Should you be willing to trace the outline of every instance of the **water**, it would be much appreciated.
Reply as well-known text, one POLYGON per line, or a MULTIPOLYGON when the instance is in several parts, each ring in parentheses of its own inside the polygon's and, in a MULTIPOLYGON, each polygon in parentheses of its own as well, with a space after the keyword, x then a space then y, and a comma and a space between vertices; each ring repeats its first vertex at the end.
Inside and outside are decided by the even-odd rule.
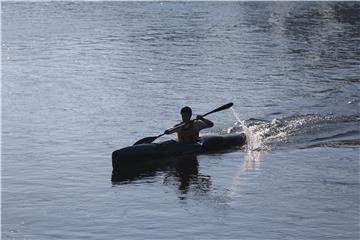
POLYGON ((131 3, 115 2, 2 2, 2 239, 296 239, 359 239, 359 148, 360 4, 356 2, 318 2, 314 3, 288 2, 206 2, 202 3, 166 2, 131 3), (183 105, 190 105, 195 113, 202 114, 231 101, 235 104, 233 109, 208 116, 217 125, 206 133, 246 132, 249 142, 243 150, 220 154, 202 155, 187 161, 174 161, 167 166, 136 175, 129 181, 111 182, 111 152, 145 137, 161 133, 181 119, 178 112, 183 105))

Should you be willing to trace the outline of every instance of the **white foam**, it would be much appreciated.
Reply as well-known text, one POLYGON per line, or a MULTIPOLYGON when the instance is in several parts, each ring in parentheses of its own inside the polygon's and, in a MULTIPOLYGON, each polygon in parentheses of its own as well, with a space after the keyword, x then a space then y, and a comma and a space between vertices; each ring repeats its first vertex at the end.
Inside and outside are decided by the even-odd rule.
POLYGON ((263 148, 264 147, 262 143, 263 142, 263 138, 261 132, 255 130, 258 128, 255 126, 249 126, 251 127, 246 126, 245 121, 240 119, 240 117, 238 113, 231 107, 232 112, 234 116, 237 121, 234 126, 233 128, 234 128, 240 125, 246 136, 246 150, 247 152, 252 151, 256 151, 263 148))

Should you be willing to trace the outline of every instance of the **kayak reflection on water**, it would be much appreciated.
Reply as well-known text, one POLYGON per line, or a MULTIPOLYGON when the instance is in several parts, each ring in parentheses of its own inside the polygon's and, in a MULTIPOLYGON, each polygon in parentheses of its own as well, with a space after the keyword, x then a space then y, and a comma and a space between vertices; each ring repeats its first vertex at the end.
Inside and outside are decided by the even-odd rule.
MULTIPOLYGON (((207 192, 210 190, 211 184, 210 176, 199 174, 199 163, 196 155, 187 155, 166 159, 162 159, 156 162, 152 161, 151 164, 145 164, 130 166, 126 167, 112 175, 112 179, 113 184, 129 184, 143 180, 144 181, 151 181, 155 179, 155 176, 165 173, 165 177, 163 183, 166 185, 178 185, 179 190, 182 195, 188 193, 189 189, 193 188, 197 192, 207 192)), ((184 196, 179 197, 184 199, 184 196)))
MULTIPOLYGON (((174 166, 174 170, 173 168, 172 171, 168 171, 166 176, 164 180, 164 184, 174 184, 177 180, 179 184, 178 188, 181 194, 183 195, 187 194, 192 185, 196 192, 207 192, 210 190, 211 184, 210 176, 206 175, 199 174, 199 168, 198 170, 199 165, 198 160, 196 156, 182 156, 177 158, 179 159, 174 166)), ((184 199, 184 195, 179 198, 184 199)))

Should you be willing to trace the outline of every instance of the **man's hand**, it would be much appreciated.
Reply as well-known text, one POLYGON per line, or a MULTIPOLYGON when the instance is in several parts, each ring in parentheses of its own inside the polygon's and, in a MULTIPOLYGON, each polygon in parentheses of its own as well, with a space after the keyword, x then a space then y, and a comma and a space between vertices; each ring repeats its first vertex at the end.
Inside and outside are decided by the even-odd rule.
POLYGON ((198 120, 203 120, 204 119, 203 116, 199 115, 197 115, 196 118, 198 120))

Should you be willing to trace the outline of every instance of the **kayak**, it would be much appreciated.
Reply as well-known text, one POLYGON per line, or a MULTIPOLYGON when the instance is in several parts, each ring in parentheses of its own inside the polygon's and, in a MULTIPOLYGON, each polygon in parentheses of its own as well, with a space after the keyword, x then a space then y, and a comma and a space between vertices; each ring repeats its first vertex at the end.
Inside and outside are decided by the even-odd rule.
POLYGON ((124 172, 125 169, 132 166, 140 166, 144 164, 150 165, 153 161, 154 163, 170 157, 184 156, 189 155, 195 155, 207 153, 219 152, 241 147, 246 144, 246 137, 244 133, 235 133, 237 134, 217 135, 203 136, 198 143, 190 144, 185 144, 172 140, 159 143, 150 143, 134 145, 117 150, 112 153, 112 157, 113 175, 119 173, 124 172))

